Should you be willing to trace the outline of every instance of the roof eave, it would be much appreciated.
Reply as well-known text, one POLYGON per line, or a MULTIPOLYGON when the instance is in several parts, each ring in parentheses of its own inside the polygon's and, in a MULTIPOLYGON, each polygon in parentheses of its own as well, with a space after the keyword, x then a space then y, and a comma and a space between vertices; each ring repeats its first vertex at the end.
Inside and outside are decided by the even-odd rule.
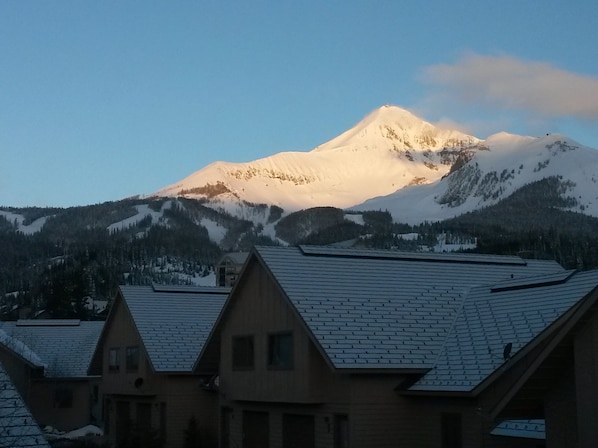
POLYGON ((540 353, 519 377, 495 406, 491 412, 491 417, 494 418, 499 415, 502 410, 546 359, 554 349, 558 346, 588 310, 598 302, 598 286, 597 286, 573 306, 569 310, 553 323, 523 349, 497 369, 477 386, 473 391, 476 396, 480 394, 502 375, 503 372, 513 366, 541 343, 551 336, 553 336, 540 353))
POLYGON ((363 367, 335 367, 334 371, 339 374, 360 375, 368 375, 372 374, 383 375, 424 375, 432 369, 425 367, 393 367, 365 366, 363 367))

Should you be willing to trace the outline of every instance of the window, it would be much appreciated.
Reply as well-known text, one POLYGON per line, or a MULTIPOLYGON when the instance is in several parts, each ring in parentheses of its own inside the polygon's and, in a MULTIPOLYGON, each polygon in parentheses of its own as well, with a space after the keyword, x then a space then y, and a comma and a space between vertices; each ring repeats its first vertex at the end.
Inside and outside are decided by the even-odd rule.
POLYGON ((71 388, 64 386, 57 386, 54 391, 54 408, 71 408, 73 404, 73 391, 71 388))
POLYGON ((462 433, 461 414, 455 413, 441 413, 441 433, 442 439, 441 448, 462 448, 462 433))
POLYGON ((218 286, 224 287, 225 285, 226 287, 226 268, 224 267, 219 267, 218 272, 218 286))
POLYGON ((270 334, 268 337, 268 367, 280 369, 293 369, 293 336, 291 332, 285 332, 283 333, 270 334))
POLYGON ((109 353, 108 368, 109 372, 118 372, 120 369, 120 352, 119 348, 110 348, 109 353))
POLYGON ((334 448, 349 448, 349 433, 348 416, 340 414, 334 416, 334 448))
POLYGON ((167 406, 166 402, 160 402, 160 413, 159 417, 160 421, 160 433, 161 439, 166 440, 167 434, 167 416, 166 409, 167 411, 167 406))
POLYGON ((234 336, 232 342, 232 366, 233 370, 250 370, 254 368, 254 340, 253 336, 234 336))
POLYGON ((139 346, 131 346, 126 348, 126 371, 137 371, 139 366, 139 346))
POLYGON ((301 415, 287 414, 283 414, 282 427, 282 448, 293 448, 297 447, 306 448, 315 448, 315 419, 313 415, 301 415))
POLYGON ((233 416, 233 409, 229 407, 221 407, 220 442, 220 448, 231 448, 232 445, 231 440, 231 431, 233 416))
POLYGON ((136 426, 137 430, 144 432, 150 431, 152 428, 151 403, 136 403, 136 426))
POLYGON ((99 401, 99 386, 97 385, 93 385, 92 394, 92 400, 94 404, 97 404, 99 401))

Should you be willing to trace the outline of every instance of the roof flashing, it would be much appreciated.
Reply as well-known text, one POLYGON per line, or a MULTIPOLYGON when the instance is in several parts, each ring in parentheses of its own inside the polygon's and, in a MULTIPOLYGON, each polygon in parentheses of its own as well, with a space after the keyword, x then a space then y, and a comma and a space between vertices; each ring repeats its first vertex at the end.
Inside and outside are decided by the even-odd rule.
POLYGON ((76 326, 80 326, 81 322, 79 319, 38 319, 40 320, 32 319, 20 319, 16 321, 16 327, 62 327, 66 326, 69 327, 76 326))
POLYGON ((510 265, 523 266, 527 265, 526 260, 516 256, 452 253, 416 252, 390 251, 386 250, 360 249, 345 249, 333 247, 321 246, 314 246, 298 245, 299 248, 303 255, 310 256, 319 256, 343 258, 375 259, 386 260, 393 260, 449 263, 499 265, 510 265))
POLYGON ((559 273, 530 278, 523 278, 502 282, 494 285, 490 288, 491 293, 518 290, 549 286, 551 286, 565 283, 577 272, 576 269, 559 273))
POLYGON ((164 293, 183 293, 190 294, 188 293, 199 294, 226 294, 230 293, 231 287, 207 286, 201 286, 179 285, 168 285, 152 284, 153 292, 164 293))

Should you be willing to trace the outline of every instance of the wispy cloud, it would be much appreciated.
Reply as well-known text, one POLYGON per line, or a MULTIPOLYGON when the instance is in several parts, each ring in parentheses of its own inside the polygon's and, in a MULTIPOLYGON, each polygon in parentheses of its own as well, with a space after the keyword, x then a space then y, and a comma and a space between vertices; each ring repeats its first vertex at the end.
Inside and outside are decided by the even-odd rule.
POLYGON ((438 93, 443 97, 443 103, 447 100, 473 104, 477 106, 519 111, 547 117, 574 117, 598 122, 598 78, 572 73, 542 62, 524 60, 508 56, 485 56, 474 54, 468 54, 453 64, 443 64, 426 67, 422 73, 422 80, 437 89, 435 102, 439 102, 438 93))

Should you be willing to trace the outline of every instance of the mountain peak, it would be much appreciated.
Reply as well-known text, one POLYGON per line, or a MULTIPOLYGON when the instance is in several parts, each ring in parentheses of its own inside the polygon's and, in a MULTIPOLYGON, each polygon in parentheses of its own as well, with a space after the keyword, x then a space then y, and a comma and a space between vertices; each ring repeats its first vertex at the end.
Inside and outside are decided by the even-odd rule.
POLYGON ((196 172, 179 182, 157 192, 157 196, 180 196, 204 198, 223 206, 227 204, 274 204, 288 211, 319 206, 347 207, 377 196, 387 195, 407 185, 419 185, 432 182, 447 174, 453 162, 465 152, 475 152, 476 138, 457 131, 440 129, 414 115, 411 111, 395 106, 387 105, 374 110, 346 132, 309 152, 287 152, 244 163, 214 163, 196 172))
POLYGON ((414 125, 419 126, 422 122, 427 123, 425 121, 406 109, 398 106, 390 105, 384 105, 374 110, 363 119, 362 122, 376 122, 400 124, 406 127, 414 125))
POLYGON ((397 106, 386 105, 374 110, 354 126, 346 132, 316 148, 315 151, 327 151, 348 146, 355 147, 366 146, 371 149, 376 148, 386 149, 390 146, 397 150, 425 151, 432 150, 437 150, 447 147, 465 146, 477 143, 479 139, 456 130, 441 129, 420 118, 408 110, 397 106))

